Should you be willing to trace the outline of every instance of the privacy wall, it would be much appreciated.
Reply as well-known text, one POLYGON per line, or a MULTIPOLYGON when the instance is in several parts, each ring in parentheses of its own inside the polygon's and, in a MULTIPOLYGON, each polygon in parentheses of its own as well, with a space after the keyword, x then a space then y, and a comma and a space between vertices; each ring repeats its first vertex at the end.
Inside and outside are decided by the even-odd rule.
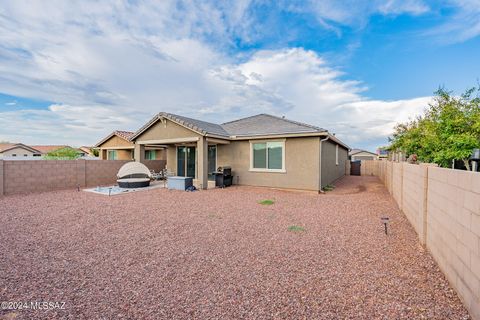
POLYGON ((362 162, 362 175, 377 175, 383 182, 409 220, 416 231, 422 244, 424 244, 459 295, 473 318, 480 319, 480 173, 440 168, 429 165, 417 165, 384 161, 367 160, 362 162))
MULTIPOLYGON (((76 160, 40 160, 36 161, 28 160, 0 160, 0 196, 4 195, 51 191, 54 190, 81 188, 106 185, 113 185, 116 181, 116 175, 121 166, 130 161, 116 160, 89 160, 80 159, 76 160)), ((147 160, 144 165, 157 172, 165 167, 165 160, 147 160)))

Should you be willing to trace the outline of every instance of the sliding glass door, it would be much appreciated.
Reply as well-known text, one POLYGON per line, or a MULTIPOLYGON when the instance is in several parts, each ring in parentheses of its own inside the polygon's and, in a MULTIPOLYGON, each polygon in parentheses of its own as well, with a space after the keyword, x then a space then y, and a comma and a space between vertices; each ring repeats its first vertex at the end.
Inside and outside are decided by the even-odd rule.
POLYGON ((184 146, 178 146, 177 149, 177 176, 183 176, 195 178, 195 169, 196 151, 196 147, 184 146))
POLYGON ((215 145, 209 145, 208 148, 208 180, 213 181, 215 180, 215 176, 213 174, 217 169, 217 165, 216 161, 217 155, 217 146, 215 145))

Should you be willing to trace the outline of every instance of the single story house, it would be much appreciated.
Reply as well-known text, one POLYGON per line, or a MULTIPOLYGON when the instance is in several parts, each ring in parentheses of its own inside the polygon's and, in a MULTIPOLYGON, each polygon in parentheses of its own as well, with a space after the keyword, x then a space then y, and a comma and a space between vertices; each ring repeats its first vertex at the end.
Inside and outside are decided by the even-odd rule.
MULTIPOLYGON (((146 147, 153 146, 165 148, 167 170, 176 175, 192 177, 196 186, 201 189, 214 186, 214 173, 218 167, 231 166, 234 184, 320 191, 324 187, 345 175, 349 147, 325 129, 275 116, 264 114, 257 115, 221 124, 217 124, 168 113, 162 112, 155 116, 129 138, 134 147, 134 157, 136 161, 144 161, 146 147)), ((97 145, 102 148, 109 137, 97 145)))
POLYGON ((8 158, 10 159, 17 158, 42 157, 42 151, 27 145, 20 143, 2 143, 0 146, 0 158, 8 158))
MULTIPOLYGON (((134 132, 116 130, 100 141, 93 147, 99 150, 99 158, 103 160, 134 160, 134 143, 130 139, 134 134, 134 132)), ((163 147, 159 146, 150 145, 145 148, 143 158, 147 160, 160 160, 165 159, 164 153, 165 151, 163 147)))
POLYGON ((40 151, 42 155, 45 155, 51 152, 66 148, 71 148, 70 146, 66 145, 29 145, 33 148, 40 151))
POLYGON ((94 153, 92 151, 92 147, 84 146, 80 146, 82 147, 77 148, 78 154, 79 152, 80 157, 95 157, 94 153))
POLYGON ((376 160, 378 159, 378 155, 374 153, 367 151, 359 149, 352 149, 349 154, 351 161, 366 160, 376 160))

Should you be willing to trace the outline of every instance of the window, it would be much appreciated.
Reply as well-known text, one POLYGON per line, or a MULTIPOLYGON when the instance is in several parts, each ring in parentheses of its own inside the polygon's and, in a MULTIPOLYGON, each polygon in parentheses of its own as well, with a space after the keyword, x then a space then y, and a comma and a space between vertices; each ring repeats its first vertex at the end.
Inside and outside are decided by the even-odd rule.
POLYGON ((117 151, 115 150, 108 150, 108 155, 107 159, 110 160, 117 160, 117 151))
POLYGON ((154 150, 146 150, 145 153, 145 159, 148 160, 155 160, 156 158, 156 151, 154 150))
POLYGON ((251 143, 251 171, 262 171, 285 172, 285 141, 268 141, 266 142, 261 142, 251 143))
POLYGON ((34 157, 40 157, 42 155, 40 154, 33 154, 34 157))
POLYGON ((16 154, 12 154, 12 157, 16 157, 17 155, 16 154))
POLYGON ((24 157, 27 157, 28 155, 29 154, 24 154, 24 157))
POLYGON ((338 145, 337 143, 336 148, 336 165, 339 165, 339 156, 338 151, 339 153, 338 145))

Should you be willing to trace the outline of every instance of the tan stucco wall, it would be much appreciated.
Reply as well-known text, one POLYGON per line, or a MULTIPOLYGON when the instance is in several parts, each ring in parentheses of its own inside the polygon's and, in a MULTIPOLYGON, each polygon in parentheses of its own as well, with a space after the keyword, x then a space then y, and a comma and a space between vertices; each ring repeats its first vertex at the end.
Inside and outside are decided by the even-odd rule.
POLYGON ((234 141, 227 145, 218 145, 217 150, 217 166, 231 166, 235 184, 238 176, 240 185, 249 185, 282 188, 289 188, 319 191, 319 137, 308 137, 306 138, 287 138, 285 141, 285 173, 263 172, 250 172, 250 141, 234 141))
POLYGON ((9 157, 10 157, 14 154, 16 154, 16 157, 24 157, 24 154, 26 154, 30 157, 33 156, 34 153, 28 150, 21 148, 16 148, 0 153, 0 156, 9 157))
POLYGON ((195 137, 199 137, 200 135, 194 132, 171 121, 167 120, 165 124, 159 121, 153 125, 134 140, 138 141, 149 140, 172 139, 179 138, 195 137))
POLYGON ((134 144, 131 142, 125 140, 117 136, 114 136, 112 137, 106 141, 101 145, 98 147, 104 149, 120 147, 132 147, 134 144))
POLYGON ((336 180, 340 178, 345 175, 346 163, 348 160, 348 151, 344 148, 339 145, 338 150, 338 166, 336 163, 336 146, 337 144, 329 140, 322 142, 322 147, 321 154, 322 152, 321 163, 321 182, 322 188, 329 184, 331 184, 336 180))
POLYGON ((117 159, 115 160, 132 160, 133 158, 133 149, 125 150, 119 149, 121 150, 116 150, 117 152, 117 159))

